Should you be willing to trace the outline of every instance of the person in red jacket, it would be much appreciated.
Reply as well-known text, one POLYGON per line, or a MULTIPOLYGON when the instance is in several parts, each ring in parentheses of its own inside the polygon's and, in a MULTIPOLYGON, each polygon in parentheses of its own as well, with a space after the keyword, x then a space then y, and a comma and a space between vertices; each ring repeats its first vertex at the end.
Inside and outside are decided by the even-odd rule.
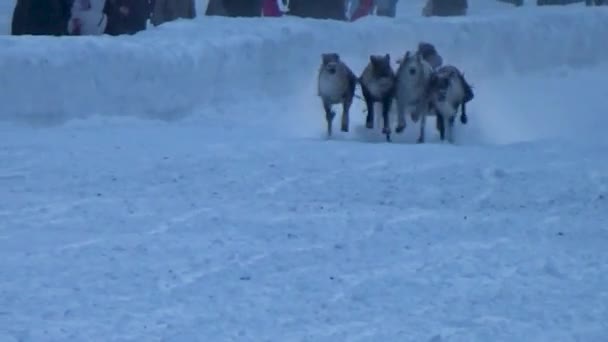
POLYGON ((279 17, 283 14, 282 13, 278 5, 278 4, 277 0, 265 0, 263 1, 262 10, 263 16, 268 17, 279 17))
POLYGON ((358 7, 353 11, 351 16, 350 21, 354 21, 361 18, 371 14, 374 8, 374 0, 360 0, 358 7))

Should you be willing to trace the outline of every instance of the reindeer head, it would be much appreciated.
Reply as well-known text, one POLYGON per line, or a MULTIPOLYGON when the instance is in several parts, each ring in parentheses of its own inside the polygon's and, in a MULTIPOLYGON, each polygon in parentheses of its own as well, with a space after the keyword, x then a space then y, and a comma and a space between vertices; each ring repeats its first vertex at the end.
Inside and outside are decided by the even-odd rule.
POLYGON ((384 55, 370 55, 370 63, 372 67, 374 76, 378 78, 383 77, 389 77, 393 75, 393 71, 391 65, 391 61, 389 53, 384 55))
POLYGON ((335 74, 337 72, 338 64, 341 62, 339 54, 335 53, 325 53, 321 55, 322 61, 322 68, 327 72, 331 74, 335 74))
POLYGON ((424 61, 422 57, 418 52, 413 54, 409 51, 407 51, 404 57, 398 61, 399 65, 400 63, 399 70, 400 75, 411 78, 418 78, 424 76, 424 61))
POLYGON ((436 98, 436 100, 440 102, 445 101, 448 91, 451 85, 451 78, 447 75, 443 74, 433 73, 429 81, 429 87, 430 91, 436 98))
POLYGON ((436 68, 440 67, 443 63, 443 59, 438 53, 434 46, 432 44, 425 42, 420 42, 418 46, 417 54, 420 54, 423 60, 430 64, 432 68, 436 68))

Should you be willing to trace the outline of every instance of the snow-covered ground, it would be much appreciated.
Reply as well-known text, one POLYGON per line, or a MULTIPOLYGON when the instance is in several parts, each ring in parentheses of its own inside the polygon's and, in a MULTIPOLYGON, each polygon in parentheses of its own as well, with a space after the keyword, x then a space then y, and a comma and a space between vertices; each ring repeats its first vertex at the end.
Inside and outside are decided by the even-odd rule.
POLYGON ((608 186, 606 93, 608 9, 569 8, 517 8, 473 14, 466 18, 368 18, 352 24, 310 20, 201 18, 173 23, 130 37, 0 37, 0 341, 476 341, 605 341, 608 334, 608 186), (313 86, 321 52, 337 50, 358 74, 371 53, 391 53, 395 58, 422 40, 434 42, 446 61, 463 68, 477 95, 469 107, 470 125, 457 125, 457 146, 440 144, 432 127, 428 128, 429 144, 413 145, 417 131, 414 123, 390 145, 363 127, 362 103, 353 106, 351 132, 324 139, 324 117, 313 86))

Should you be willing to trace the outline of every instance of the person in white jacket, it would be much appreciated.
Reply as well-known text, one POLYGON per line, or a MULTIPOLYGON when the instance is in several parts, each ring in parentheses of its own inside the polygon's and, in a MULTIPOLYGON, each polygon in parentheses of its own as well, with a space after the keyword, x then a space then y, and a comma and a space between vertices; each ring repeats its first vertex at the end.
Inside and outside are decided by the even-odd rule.
POLYGON ((105 0, 74 0, 71 11, 71 17, 68 24, 68 31, 70 35, 102 35, 106 27, 107 19, 103 13, 103 9, 105 4, 105 0))

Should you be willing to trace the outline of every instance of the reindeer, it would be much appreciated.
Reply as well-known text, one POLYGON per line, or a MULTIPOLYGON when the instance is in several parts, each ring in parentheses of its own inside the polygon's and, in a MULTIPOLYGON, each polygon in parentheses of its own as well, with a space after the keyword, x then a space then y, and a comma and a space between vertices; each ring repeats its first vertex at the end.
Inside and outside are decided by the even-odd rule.
POLYGON ((399 65, 396 74, 396 82, 395 97, 397 102, 398 116, 398 124, 396 128, 396 133, 402 133, 406 127, 406 109, 410 114, 414 123, 421 119, 420 136, 419 134, 418 143, 423 143, 425 138, 424 133, 427 115, 434 115, 430 108, 429 87, 433 72, 431 65, 425 61, 420 53, 411 54, 408 50, 404 57, 398 61, 399 65))
POLYGON ((395 74, 391 66, 390 54, 383 55, 370 55, 369 61, 367 65, 359 78, 359 82, 361 86, 364 100, 366 104, 367 110, 366 127, 372 130, 374 123, 374 104, 379 101, 382 105, 382 114, 384 123, 382 131, 386 136, 386 141, 391 141, 391 132, 389 114, 392 104, 394 98, 395 74))
POLYGON ((461 107, 461 113, 460 120, 462 124, 466 124, 468 120, 467 118, 465 104, 469 101, 473 99, 473 93, 471 88, 458 68, 450 65, 446 65, 439 68, 434 74, 431 80, 429 88, 430 99, 432 107, 437 116, 437 128, 440 134, 440 138, 443 142, 447 136, 448 142, 453 143, 453 128, 455 120, 459 107, 461 107))
POLYGON ((321 63, 318 73, 318 96, 321 98, 326 116, 328 137, 332 136, 332 123, 336 113, 332 110, 332 106, 336 104, 341 104, 343 109, 342 116, 341 129, 344 133, 349 131, 349 112, 354 98, 357 81, 357 77, 352 71, 341 59, 338 53, 325 53, 321 55, 321 63))

